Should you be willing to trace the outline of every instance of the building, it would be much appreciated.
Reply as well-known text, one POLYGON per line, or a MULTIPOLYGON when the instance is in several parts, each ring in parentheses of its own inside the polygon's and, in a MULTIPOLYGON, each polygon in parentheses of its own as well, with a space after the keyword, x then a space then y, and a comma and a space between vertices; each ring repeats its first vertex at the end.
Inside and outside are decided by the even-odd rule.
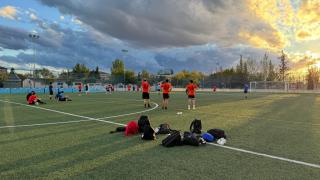
POLYGON ((0 74, 5 73, 3 74, 7 74, 7 68, 3 67, 0 66, 0 74))
POLYGON ((41 79, 35 79, 35 80, 27 78, 28 79, 23 80, 22 83, 22 87, 27 88, 34 88, 34 87, 38 88, 42 88, 46 87, 46 83, 45 80, 41 79))
POLYGON ((14 71, 14 68, 11 68, 11 70, 6 81, 4 81, 3 86, 4 84, 4 88, 20 88, 22 85, 22 81, 14 71))
POLYGON ((102 81, 106 81, 110 80, 110 74, 105 72, 99 72, 100 76, 100 80, 102 81))

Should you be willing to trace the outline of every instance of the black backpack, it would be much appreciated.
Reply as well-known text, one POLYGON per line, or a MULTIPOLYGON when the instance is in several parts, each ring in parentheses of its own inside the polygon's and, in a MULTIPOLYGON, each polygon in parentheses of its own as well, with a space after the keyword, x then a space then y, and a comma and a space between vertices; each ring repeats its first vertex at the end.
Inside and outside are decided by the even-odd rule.
POLYGON ((164 139, 162 141, 162 145, 166 147, 171 147, 181 145, 183 145, 182 138, 180 132, 181 131, 172 131, 170 135, 169 135, 164 139))
POLYGON ((193 120, 190 126, 190 132, 192 133, 201 134, 202 127, 201 120, 196 119, 194 120, 193 120))
POLYGON ((152 140, 156 139, 155 134, 155 132, 153 128, 149 125, 145 125, 144 128, 142 136, 142 139, 147 140, 152 140))
POLYGON ((225 134, 224 130, 220 129, 211 129, 206 132, 210 133, 214 138, 214 139, 219 140, 217 139, 223 138, 227 139, 227 138, 225 134))
POLYGON ((165 124, 167 123, 163 124, 160 124, 159 128, 159 132, 158 130, 157 134, 169 134, 171 131, 169 124, 165 124))
POLYGON ((196 134, 189 132, 184 132, 183 139, 183 143, 186 145, 197 146, 201 145, 206 144, 205 140, 200 136, 197 136, 196 134))
POLYGON ((142 133, 143 133, 144 129, 145 126, 148 125, 150 126, 150 122, 148 116, 143 115, 141 116, 140 117, 138 121, 139 132, 142 133))

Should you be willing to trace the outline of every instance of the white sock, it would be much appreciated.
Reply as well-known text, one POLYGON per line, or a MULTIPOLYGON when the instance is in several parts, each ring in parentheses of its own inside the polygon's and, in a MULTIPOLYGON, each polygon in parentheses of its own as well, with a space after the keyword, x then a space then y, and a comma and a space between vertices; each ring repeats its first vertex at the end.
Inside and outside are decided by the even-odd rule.
POLYGON ((189 104, 188 106, 188 110, 192 109, 191 108, 189 104))
POLYGON ((195 109, 195 105, 193 105, 193 109, 195 109))

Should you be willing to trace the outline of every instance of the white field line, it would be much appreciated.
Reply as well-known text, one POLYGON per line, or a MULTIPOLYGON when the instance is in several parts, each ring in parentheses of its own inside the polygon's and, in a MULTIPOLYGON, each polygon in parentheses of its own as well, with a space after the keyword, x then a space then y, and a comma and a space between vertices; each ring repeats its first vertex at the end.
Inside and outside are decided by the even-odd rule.
POLYGON ((0 129, 8 128, 12 128, 27 127, 41 126, 50 125, 55 125, 64 124, 75 123, 84 122, 93 121, 91 120, 79 120, 75 121, 68 121, 60 122, 48 123, 32 124, 17 125, 7 126, 0 126, 0 129))
POLYGON ((133 114, 138 114, 151 111, 154 110, 160 106, 156 103, 152 102, 151 103, 155 105, 153 108, 141 111, 130 113, 118 115, 113 116, 109 116, 105 117, 97 118, 97 120, 100 120, 113 118, 126 116, 135 115, 133 114))
POLYGON ((30 105, 14 102, 2 100, 0 100, 2 102, 3 102, 20 105, 33 108, 44 110, 61 114, 77 117, 79 117, 87 120, 73 121, 60 122, 50 123, 35 124, 25 125, 7 126, 0 126, 0 129, 6 128, 25 127, 39 126, 46 125, 55 125, 60 124, 75 123, 85 121, 98 121, 113 124, 123 126, 126 124, 118 123, 110 121, 103 120, 103 119, 107 119, 121 117, 128 116, 136 114, 138 114, 154 110, 160 106, 157 103, 151 102, 152 103, 156 106, 153 108, 141 111, 130 113, 118 115, 110 116, 99 118, 94 118, 78 115, 61 111, 55 110, 50 109, 37 106, 30 105))
MULTIPOLYGON (((248 150, 237 148, 229 146, 222 146, 217 144, 211 143, 207 143, 210 145, 231 150, 245 153, 249 154, 253 154, 253 155, 265 157, 278 160, 292 163, 306 166, 316 168, 320 168, 320 165, 316 164, 309 163, 301 161, 295 160, 290 159, 282 157, 260 153, 248 150)), ((114 122, 101 120, 101 118, 97 119, 84 116, 77 115, 60 111, 53 110, 36 106, 32 106, 20 103, 13 102, 2 100, 0 100, 2 102, 3 102, 20 105, 24 106, 31 107, 48 111, 54 112, 71 116, 79 117, 84 118, 89 120, 87 121, 98 121, 113 124, 124 126, 125 126, 125 124, 117 123, 114 122)), ((124 115, 119 115, 115 117, 119 117, 124 115)), ((133 113, 129 113, 126 115, 130 115, 133 113)), ((150 109, 146 110, 148 111, 152 110, 150 109)), ((103 117, 106 118, 108 117, 103 117)))
POLYGON ((296 164, 307 166, 315 168, 320 168, 320 165, 311 163, 304 162, 302 161, 294 160, 282 157, 260 153, 248 150, 232 147, 228 146, 224 146, 212 143, 207 143, 207 144, 231 150, 245 153, 249 154, 253 154, 253 155, 265 157, 278 160, 284 161, 296 164))
POLYGON ((47 111, 54 112, 59 114, 70 115, 68 116, 78 117, 84 119, 88 119, 88 120, 104 122, 117 125, 124 126, 125 126, 125 124, 113 122, 111 121, 102 120, 98 119, 85 116, 79 115, 74 114, 61 111, 55 110, 50 109, 41 107, 39 106, 30 105, 14 102, 4 100, 0 100, 0 102, 3 102, 13 104, 19 105, 32 108, 39 109, 47 111))

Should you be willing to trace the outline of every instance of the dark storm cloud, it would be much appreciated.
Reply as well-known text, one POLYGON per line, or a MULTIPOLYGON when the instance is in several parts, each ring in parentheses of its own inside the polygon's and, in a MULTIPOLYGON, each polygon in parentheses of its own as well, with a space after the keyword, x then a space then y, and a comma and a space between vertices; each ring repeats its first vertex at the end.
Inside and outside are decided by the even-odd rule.
POLYGON ((1 48, 4 48, 18 50, 24 50, 28 48, 27 43, 28 33, 23 30, 15 28, 8 27, 0 25, 0 44, 1 48))
MULTIPOLYGON (((86 24, 105 34, 140 46, 149 47, 161 47, 184 46, 199 45, 211 42, 219 44, 223 46, 230 46, 239 43, 246 43, 246 39, 239 38, 239 31, 243 30, 254 34, 262 29, 268 34, 274 31, 269 25, 263 23, 249 14, 244 0, 178 0, 120 0, 67 0, 38 0, 49 6, 57 7, 62 13, 74 15, 86 24)), ((272 39, 272 35, 270 38, 271 43, 278 43, 278 39, 272 39)))

